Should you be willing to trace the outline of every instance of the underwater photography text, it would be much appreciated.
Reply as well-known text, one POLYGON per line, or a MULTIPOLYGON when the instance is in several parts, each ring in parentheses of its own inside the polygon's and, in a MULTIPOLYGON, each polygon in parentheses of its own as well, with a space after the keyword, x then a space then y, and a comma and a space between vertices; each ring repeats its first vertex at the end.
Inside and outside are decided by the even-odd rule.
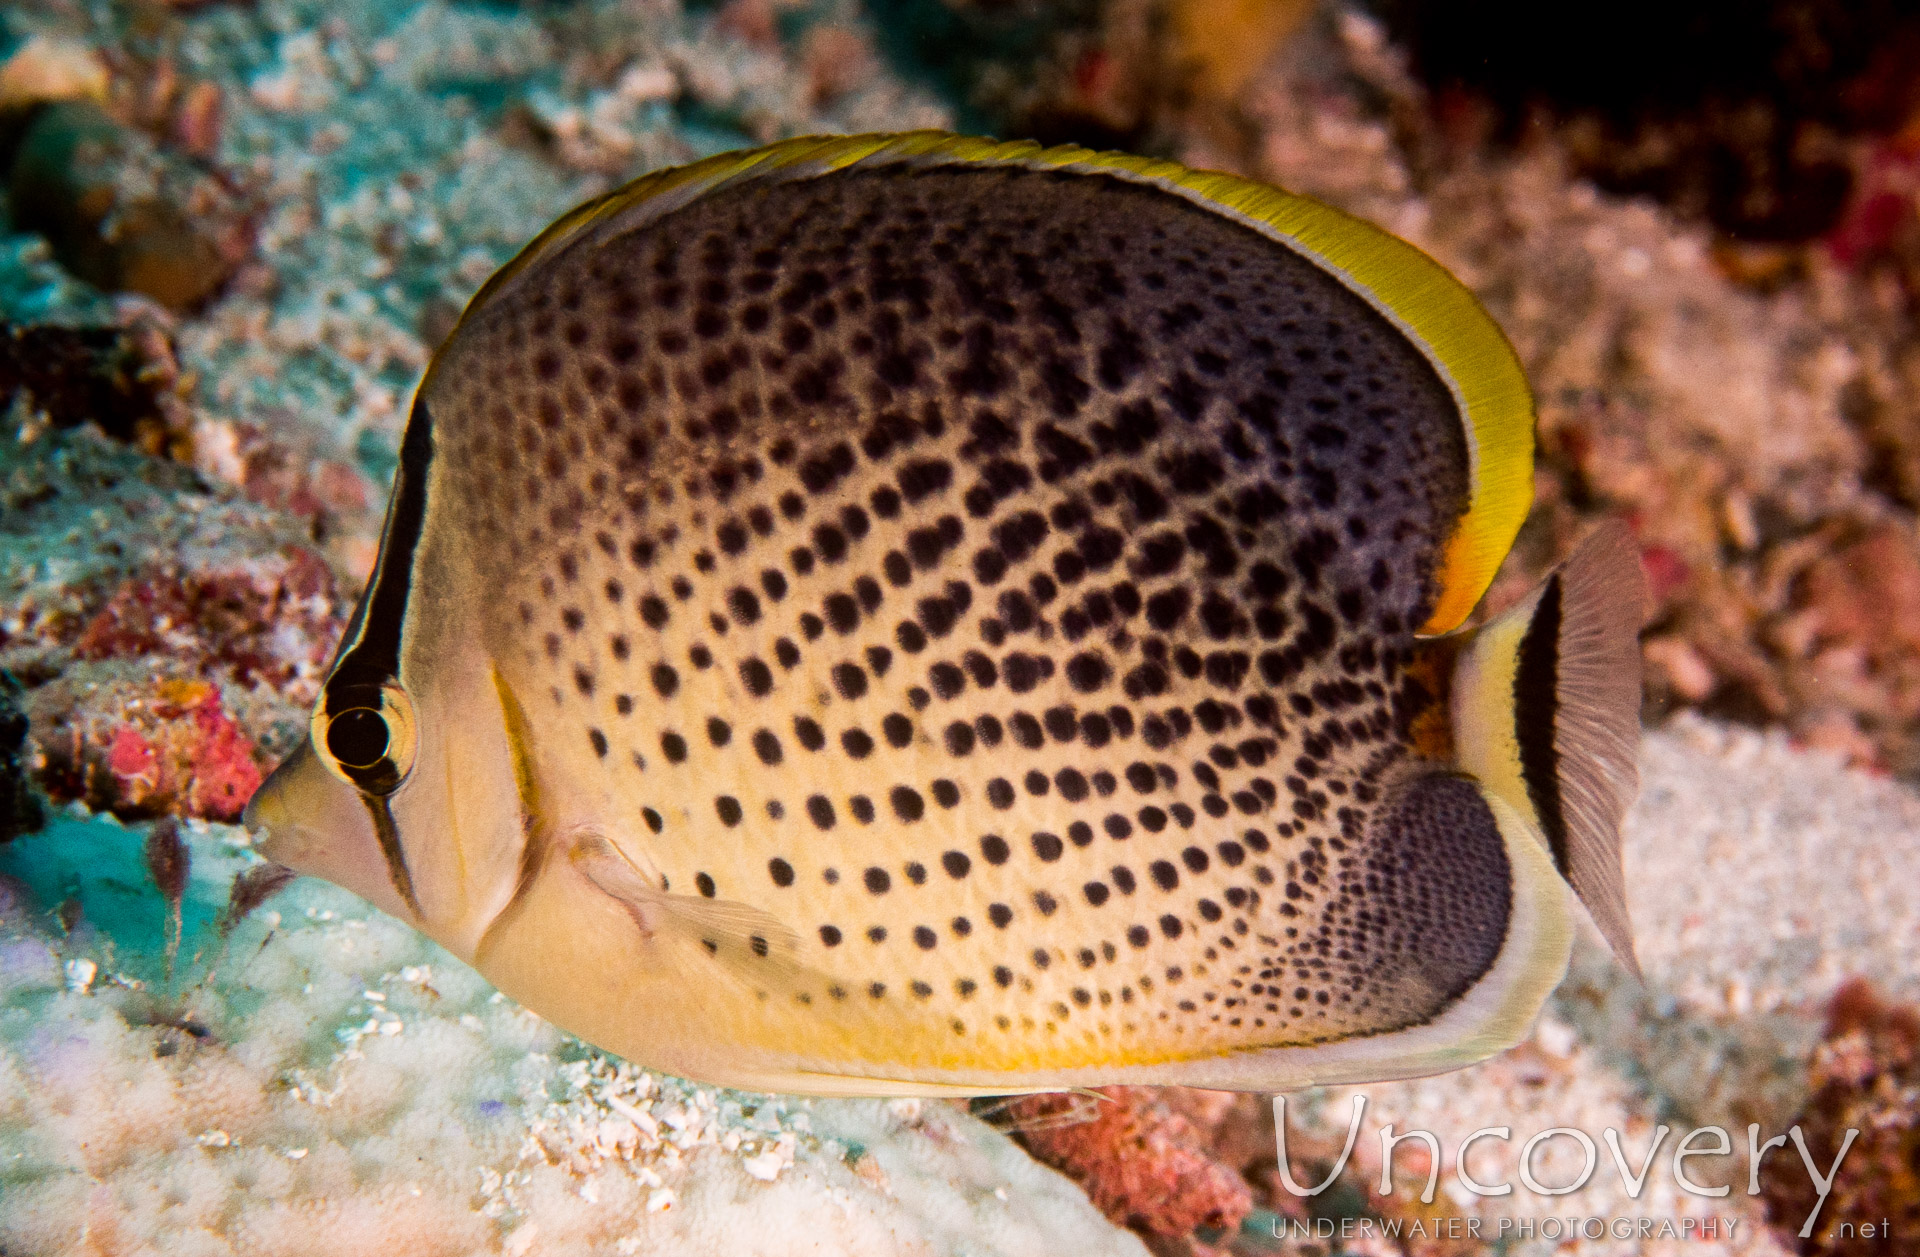
MULTIPOLYGON (((1573 1126, 1552 1126, 1525 1139, 1516 1163, 1522 1187, 1537 1196, 1561 1197, 1585 1188, 1599 1169, 1599 1151, 1593 1136, 1573 1126), (1579 1173, 1566 1182, 1544 1183, 1535 1173, 1535 1153, 1556 1139, 1578 1145, 1584 1158, 1579 1173)), ((1815 1204, 1797 1232, 1801 1238, 1809 1237, 1859 1130, 1848 1127, 1831 1164, 1822 1172, 1798 1124, 1784 1134, 1764 1138, 1756 1122, 1746 1127, 1747 1195, 1761 1195, 1761 1168, 1769 1153, 1792 1142, 1817 1194, 1815 1204)), ((1540 1225, 1554 1224, 1560 1235, 1541 1233, 1544 1238, 1602 1238, 1624 1224, 1628 1233, 1613 1238, 1646 1237, 1671 1234, 1683 1238, 1709 1238, 1722 1229, 1729 1239, 1738 1219, 1688 1217, 1659 1223, 1647 1218, 1544 1219, 1540 1225)), ((1705 1185, 1690 1176, 1687 1162, 1695 1158, 1732 1156, 1735 1142, 1724 1127, 1703 1125, 1688 1132, 1673 1146, 1667 1171, 1679 1190, 1695 1197, 1718 1198, 1730 1195, 1731 1185, 1705 1185)), ((1285 1096, 1273 1096, 1278 1181, 1295 1197, 1313 1197, 1331 1187, 1341 1176, 1358 1140, 1367 1103, 1366 1095, 1355 1094, 1342 1152, 1318 1185, 1306 1186, 1294 1180, 1288 1157, 1285 1096)), ((1380 1129, 1380 1194, 1393 1193, 1394 1153, 1399 1144, 1410 1142, 1425 1146, 1428 1169, 1419 1201, 1432 1204, 1443 1164, 1442 1139, 1429 1130, 1411 1129, 1397 1134, 1391 1122, 1380 1129)), ((1461 1189, 1473 1198, 1512 1195, 1515 1186, 1507 1181, 1481 1182, 1467 1162, 1476 1143, 1511 1143, 1515 1136, 1511 1126, 1481 1126, 1459 1141, 1453 1151, 1453 1174, 1461 1189)), ((1638 1201, 1672 1128, 1662 1122, 1635 1168, 1617 1130, 1608 1127, 1601 1134, 1628 1198, 1638 1201)), ((1449 1221, 1469 1224, 1468 1235, 1479 1237, 1482 1218, 1440 1219, 1442 1230, 1449 1221)), ((1885 1223, 1859 1223, 1860 1234, 1871 1238, 1885 1223)), ((1507 1238, 1531 1238, 1511 1232, 1513 1219, 1499 1219, 1507 1238)))

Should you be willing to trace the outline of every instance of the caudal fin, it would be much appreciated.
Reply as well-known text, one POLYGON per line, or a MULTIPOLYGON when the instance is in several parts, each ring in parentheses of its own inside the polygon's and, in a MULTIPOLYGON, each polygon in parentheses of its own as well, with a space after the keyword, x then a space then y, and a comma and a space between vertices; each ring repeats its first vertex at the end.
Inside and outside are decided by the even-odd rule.
POLYGON ((1461 765, 1537 824, 1557 865, 1620 960, 1639 975, 1624 893, 1619 826, 1638 789, 1637 755, 1642 675, 1637 635, 1646 602, 1645 580, 1630 533, 1616 521, 1598 527, 1528 598, 1479 630, 1456 664, 1452 701, 1456 750, 1461 765))

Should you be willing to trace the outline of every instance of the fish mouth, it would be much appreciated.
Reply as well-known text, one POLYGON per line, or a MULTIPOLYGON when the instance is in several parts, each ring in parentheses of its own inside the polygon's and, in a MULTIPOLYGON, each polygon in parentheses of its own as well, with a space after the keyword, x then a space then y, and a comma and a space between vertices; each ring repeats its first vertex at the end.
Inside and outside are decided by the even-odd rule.
POLYGON ((244 807, 241 818, 242 825, 250 830, 266 830, 270 833, 276 826, 284 823, 284 805, 277 790, 273 789, 270 779, 259 786, 244 807))
POLYGON ((259 855, 304 873, 317 875, 352 888, 353 857, 362 829, 370 839, 372 833, 355 789, 336 779, 323 765, 305 742, 269 774, 243 808, 241 822, 252 832, 253 848, 259 855))
POLYGON ((370 798, 325 767, 308 742, 286 758, 257 790, 244 809, 241 817, 254 836, 253 850, 261 856, 307 875, 320 877, 353 892, 399 920, 418 923, 423 917, 386 799, 370 798))

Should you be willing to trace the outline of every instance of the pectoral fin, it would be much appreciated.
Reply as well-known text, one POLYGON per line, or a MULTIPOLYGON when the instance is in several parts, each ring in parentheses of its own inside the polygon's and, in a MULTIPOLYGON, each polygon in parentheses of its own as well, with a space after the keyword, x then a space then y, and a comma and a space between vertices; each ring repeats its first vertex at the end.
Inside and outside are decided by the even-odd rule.
POLYGON ((584 833, 572 838, 567 857, 594 887, 621 903, 644 940, 658 949, 662 957, 691 969, 709 970, 713 966, 764 993, 791 992, 802 989, 802 969, 798 962, 799 940, 793 930, 767 912, 739 902, 672 894, 657 886, 601 835, 584 833))

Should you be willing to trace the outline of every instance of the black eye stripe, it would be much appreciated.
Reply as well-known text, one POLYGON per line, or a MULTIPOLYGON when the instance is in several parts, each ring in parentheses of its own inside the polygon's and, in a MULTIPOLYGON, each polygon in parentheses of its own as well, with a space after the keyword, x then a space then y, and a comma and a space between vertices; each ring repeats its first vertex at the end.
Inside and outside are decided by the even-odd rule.
POLYGON ((401 645, 413 575, 414 559, 423 532, 428 498, 428 477, 433 456, 432 417, 423 399, 417 397, 403 440, 380 556, 340 656, 321 691, 323 750, 347 779, 368 796, 386 796, 398 788, 412 765, 393 759, 394 731, 384 689, 398 684, 401 645))
POLYGON ((394 792, 405 778, 403 767, 390 758, 383 756, 372 764, 363 766, 340 764, 340 772, 371 801, 385 802, 386 798, 394 792))
POLYGON ((376 839, 389 872, 390 882, 416 918, 424 917, 413 883, 412 877, 392 814, 389 799, 368 796, 363 799, 376 833, 376 839))
POLYGON ((380 556, 342 652, 324 687, 323 699, 327 716, 337 718, 355 707, 378 708, 380 686, 397 681, 402 634, 413 575, 414 558, 423 532, 428 496, 428 476, 433 456, 432 418, 424 399, 417 397, 402 443, 393 494, 380 556))

